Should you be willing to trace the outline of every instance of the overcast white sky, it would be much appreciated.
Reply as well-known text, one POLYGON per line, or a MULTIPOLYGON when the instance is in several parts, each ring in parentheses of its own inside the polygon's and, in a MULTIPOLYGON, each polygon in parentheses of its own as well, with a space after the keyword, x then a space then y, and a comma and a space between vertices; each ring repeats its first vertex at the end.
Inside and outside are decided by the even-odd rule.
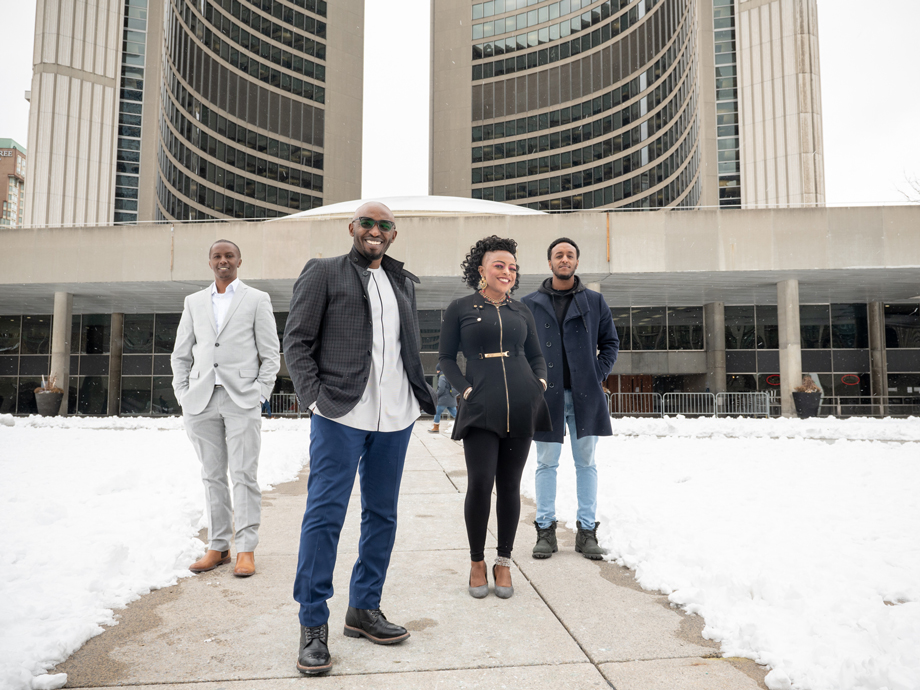
MULTIPOLYGON (((917 57, 916 32, 920 22, 920 3, 916 0, 886 0, 882 8, 856 0, 818 0, 827 203, 833 205, 903 203, 906 177, 920 177, 920 90, 915 86, 917 57)), ((391 0, 366 0, 363 197, 427 194, 430 0, 400 0, 397 13, 391 0)), ((23 95, 30 87, 35 0, 1 0, 4 35, 0 45, 0 91, 5 97, 0 112, 0 138, 10 137, 27 147, 28 107, 23 95)))

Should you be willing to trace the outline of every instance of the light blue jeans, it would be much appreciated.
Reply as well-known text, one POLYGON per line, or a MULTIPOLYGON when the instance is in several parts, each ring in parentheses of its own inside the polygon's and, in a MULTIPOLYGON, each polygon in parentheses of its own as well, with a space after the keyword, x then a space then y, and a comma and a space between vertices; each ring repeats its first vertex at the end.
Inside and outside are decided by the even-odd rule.
POLYGON ((456 419, 457 413, 457 408, 453 406, 448 406, 436 405, 436 411, 433 422, 435 424, 439 424, 441 419, 442 414, 445 410, 449 413, 452 418, 456 419))
MULTIPOLYGON (((564 419, 568 429, 576 472, 576 487, 578 507, 577 516, 583 529, 594 529, 595 519, 597 497, 597 472, 595 462, 595 450, 598 436, 585 436, 577 439, 573 400, 571 390, 566 389, 564 393, 564 419)), ((536 504, 537 504, 536 521, 541 528, 549 527, 555 520, 556 476, 563 443, 537 442, 537 465, 535 476, 536 504)))

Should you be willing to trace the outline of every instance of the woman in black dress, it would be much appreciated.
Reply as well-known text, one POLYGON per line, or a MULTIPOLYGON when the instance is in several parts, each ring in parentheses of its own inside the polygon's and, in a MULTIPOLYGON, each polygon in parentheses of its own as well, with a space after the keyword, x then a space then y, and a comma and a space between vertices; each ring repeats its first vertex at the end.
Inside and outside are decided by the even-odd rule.
POLYGON ((484 551, 493 484, 496 490, 497 546, 498 557, 492 569, 496 595, 504 599, 512 596, 510 558, 520 513, 520 481, 535 431, 551 430, 550 416, 544 400, 546 365, 538 341, 533 317, 527 306, 509 297, 518 284, 515 240, 491 236, 476 243, 462 264, 463 280, 476 291, 471 295, 453 301, 446 310, 440 336, 439 365, 453 387, 462 392, 459 411, 453 430, 452 439, 462 439, 468 475, 468 484, 464 511, 471 553, 470 594, 478 599, 488 594, 488 583, 484 551), (466 359, 465 376, 457 364, 457 351, 462 351, 466 359))

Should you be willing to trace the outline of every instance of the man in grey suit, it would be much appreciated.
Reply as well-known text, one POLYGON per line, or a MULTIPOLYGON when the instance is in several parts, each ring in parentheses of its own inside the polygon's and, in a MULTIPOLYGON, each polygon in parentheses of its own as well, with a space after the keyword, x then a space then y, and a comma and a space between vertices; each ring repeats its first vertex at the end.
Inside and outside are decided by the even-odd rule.
POLYGON ((387 206, 372 201, 358 208, 348 228, 354 245, 347 255, 309 260, 295 284, 284 337, 286 363, 301 404, 315 410, 311 420, 310 471, 293 597, 300 605, 301 634, 297 666, 301 673, 314 676, 328 672, 333 664, 328 649, 328 616, 337 546, 356 472, 360 475, 362 513, 358 558, 352 571, 344 634, 384 645, 400 643, 410 636, 407 629, 389 622, 380 610, 380 600, 396 532, 399 487, 412 428, 421 410, 431 413, 435 410, 434 392, 425 380, 420 357, 420 339, 414 286, 419 280, 385 252, 397 236, 395 219, 387 206))
POLYGON ((234 575, 247 578, 255 573, 254 551, 258 541, 261 495, 257 480, 261 422, 260 401, 270 397, 280 365, 279 342, 270 299, 266 293, 245 285, 236 277, 242 261, 238 246, 227 240, 218 240, 209 249, 209 265, 216 277, 212 286, 186 297, 171 359, 175 395, 183 410, 185 428, 201 462, 209 524, 209 548, 205 556, 190 566, 192 572, 205 572, 230 561, 230 541, 234 519, 237 558, 234 575), (232 506, 227 470, 233 481, 233 501, 232 506))

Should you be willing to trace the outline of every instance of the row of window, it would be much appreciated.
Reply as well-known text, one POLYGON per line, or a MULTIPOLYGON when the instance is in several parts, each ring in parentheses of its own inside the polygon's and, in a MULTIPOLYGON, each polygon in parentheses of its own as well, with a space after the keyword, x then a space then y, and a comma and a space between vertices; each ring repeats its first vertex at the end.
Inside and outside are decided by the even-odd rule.
MULTIPOLYGON (((279 2, 273 2, 270 10, 262 10, 262 0, 248 0, 253 9, 238 1, 232 0, 214 0, 208 3, 202 3, 195 0, 174 0, 179 11, 184 14, 188 5, 192 5, 212 23, 219 27, 211 18, 214 5, 219 7, 251 29, 275 41, 292 47, 295 39, 292 28, 311 34, 322 40, 326 40, 326 23, 311 16, 302 13, 279 2), (271 15, 265 17, 259 10, 271 15), (272 17, 281 23, 271 22, 272 17)), ((315 55, 315 47, 324 44, 305 37, 299 37, 305 48, 309 46, 309 55, 315 55)))
POLYGON ((188 144, 174 134, 172 126, 161 128, 161 136, 165 146, 172 154, 174 158, 190 171, 211 182, 223 187, 225 179, 228 191, 234 191, 234 178, 240 178, 237 187, 262 182, 250 180, 230 169, 223 168, 221 164, 232 166, 245 173, 269 180, 283 183, 293 187, 323 193, 323 175, 289 165, 286 158, 263 158, 235 148, 200 129, 180 115, 178 133, 188 144), (216 163, 197 153, 192 147, 216 159, 216 163))
POLYGON ((689 63, 685 56, 678 61, 675 69, 667 72, 677 59, 680 47, 675 43, 656 63, 630 81, 602 94, 593 96, 579 104, 521 118, 472 127, 472 139, 474 143, 531 133, 566 125, 604 113, 636 97, 657 82, 661 82, 642 99, 631 104, 614 113, 620 123, 615 129, 626 124, 653 109, 671 94, 682 77, 689 63))
POLYGON ((723 208, 741 208, 740 177, 740 140, 738 136, 738 103, 735 57, 734 0, 713 0, 713 11, 716 24, 714 35, 714 50, 716 69, 716 82, 718 166, 719 183, 719 206, 723 208), (731 76, 722 76, 719 72, 730 66, 733 72, 731 76))
MULTIPOLYGON (((590 10, 540 29, 516 35, 511 39, 500 40, 495 42, 506 44, 510 40, 519 50, 557 40, 591 27, 612 16, 628 5, 631 0, 607 0, 590 10)), ((472 40, 478 40, 529 29, 560 18, 590 6, 591 2, 587 0, 583 3, 578 0, 564 0, 516 15, 472 25, 472 40)), ((618 19, 622 31, 647 13, 656 0, 638 0, 638 4, 618 19)))
MULTIPOLYGON (((162 181, 168 183, 176 193, 181 194, 187 199, 225 216, 246 219, 259 219, 283 216, 292 213, 322 206, 322 198, 269 185, 236 175, 224 174, 224 189, 229 190, 232 184, 234 194, 247 197, 250 201, 232 196, 187 175, 163 150, 159 161, 162 181), (268 208, 252 201, 283 207, 287 212, 274 208, 268 208)), ((209 166, 208 183, 217 184, 217 168, 213 169, 214 182, 210 179, 212 170, 209 166)), ((191 219, 187 214, 180 215, 171 214, 174 219, 191 219)))
MULTIPOLYGON (((290 23, 286 17, 286 13, 289 9, 286 4, 278 0, 248 0, 252 6, 280 19, 285 16, 284 22, 290 23)), ((321 17, 327 17, 327 2, 324 0, 286 0, 299 8, 315 14, 321 17)), ((234 13, 236 12, 235 7, 237 0, 233 0, 234 13)))
MULTIPOLYGON (((624 307, 610 306, 610 310, 621 341, 620 350, 703 349, 703 306, 647 307, 624 307)), ((867 304, 863 303, 800 304, 800 341, 803 349, 865 349, 869 347, 867 304)), ((133 355, 153 355, 136 361, 147 364, 128 365, 126 375, 166 373, 180 318, 180 313, 125 314, 123 325, 123 354, 128 362, 133 355)), ((22 374, 15 362, 19 355, 51 355, 52 315, 0 315, 0 376, 22 374)), ((775 350, 779 348, 778 315, 776 305, 724 306, 725 350, 775 350)), ((111 336, 111 314, 74 314, 72 318, 71 339, 72 373, 107 375, 111 336), (77 360, 94 360, 93 355, 104 355, 101 365, 94 364, 95 369, 77 368, 77 360)), ((915 303, 894 303, 883 306, 887 349, 920 349, 920 307, 915 303)), ((421 352, 438 351, 438 337, 443 312, 439 309, 421 309, 418 314, 422 339, 421 352)), ((275 312, 276 330, 281 341, 288 316, 287 312, 275 312)))
MULTIPOLYGON (((214 28, 214 34, 218 33, 253 54, 259 54, 275 63, 304 74, 313 78, 314 71, 318 80, 324 80, 325 67, 305 59, 303 67, 293 67, 293 60, 298 58, 250 32, 233 22, 230 17, 214 11, 214 5, 208 4, 203 13, 205 18, 214 28)), ((264 36, 295 51, 316 59, 326 61, 326 46, 322 43, 293 32, 289 26, 274 24, 263 17, 260 24, 259 16, 253 13, 249 18, 247 8, 242 8, 242 21, 264 36)), ((185 5, 183 16, 187 24, 206 45, 212 45, 212 39, 206 30, 203 36, 198 16, 189 12, 189 5, 185 5)), ((224 0, 223 5, 231 5, 231 0, 224 0)))
POLYGON ((123 169, 115 182, 115 209, 113 217, 115 223, 133 223, 137 221, 137 189, 139 185, 140 146, 145 58, 146 32, 146 0, 126 0, 123 32, 122 71, 119 107, 119 120, 116 156, 116 165, 125 168, 129 162, 137 165, 137 173, 130 173, 123 169))
MULTIPOLYGON (((613 161, 613 175, 617 177, 649 164, 669 151, 680 138, 695 116, 695 95, 687 86, 693 82, 688 80, 675 95, 674 99, 653 117, 628 131, 594 144, 555 155, 521 161, 500 166, 490 166, 472 169, 472 181, 489 182, 490 170, 493 179, 497 180, 542 174, 553 171, 595 162, 609 158, 652 137, 673 119, 678 108, 683 107, 681 114, 669 129, 656 139, 642 148, 613 161)), ((564 133, 540 136, 534 146, 536 152, 541 153, 573 143, 568 137, 556 135, 564 133)), ((482 147, 481 159, 501 160, 508 153, 507 146, 500 150, 501 144, 482 147)), ((585 137, 584 130, 578 128, 581 140, 594 137, 585 137)), ((477 154, 474 148, 473 163, 477 162, 477 154)))
MULTIPOLYGON (((537 5, 547 0, 490 0, 487 2, 474 4, 472 7, 472 20, 476 20, 513 11, 531 6, 537 5)), ((577 0, 577 4, 574 7, 575 10, 580 9, 582 0, 577 0)), ((589 5, 592 0, 585 0, 585 6, 589 5)))
MULTIPOLYGON (((472 162, 477 163, 539 153, 580 143, 608 134, 642 117, 659 104, 657 98, 651 101, 655 105, 651 106, 647 96, 619 111, 580 126, 540 136, 472 148, 472 162)), ((662 97, 670 98, 669 103, 652 117, 633 128, 610 139, 610 147, 616 152, 624 150, 645 140, 668 123, 682 106, 693 84, 693 73, 691 68, 690 77, 683 80, 680 86, 668 93, 662 92, 662 97)), ((569 109, 563 109, 557 113, 564 116, 569 109)), ((570 111, 575 112, 580 109, 575 105, 570 111)), ((592 101, 582 105, 591 105, 592 101)))
POLYGON ((523 117, 536 111, 591 99, 646 73, 646 85, 658 80, 676 60, 689 61, 695 47, 694 26, 686 14, 676 19, 677 7, 681 0, 665 0, 660 9, 645 22, 616 42, 578 58, 520 76, 473 83, 471 117, 472 122, 515 116, 523 117), (672 23, 676 28, 668 34, 665 28, 670 31, 672 23))
MULTIPOLYGON (((668 159, 654 167, 629 179, 598 189, 570 196, 545 199, 525 205, 539 210, 560 211, 600 208, 636 196, 645 195, 645 201, 631 203, 627 208, 664 208, 680 198, 695 178, 698 165, 698 157, 695 146, 695 136, 688 136, 668 159), (695 151, 690 161, 670 183, 650 195, 645 193, 667 180, 667 174, 674 175, 688 156, 690 151, 695 151)), ((564 177, 567 184, 569 176, 558 176, 524 183, 477 188, 473 189, 472 198, 510 202, 537 197, 565 191, 562 186, 564 177)), ((591 170, 571 174, 571 184, 574 190, 576 183, 585 186, 586 179, 592 184, 600 184, 606 174, 604 166, 597 166, 591 170)))
MULTIPOLYGON (((241 50, 231 47, 229 43, 222 42, 218 36, 200 23, 196 15, 192 14, 187 7, 186 11, 194 27, 188 28, 177 16, 173 17, 171 36, 178 36, 180 40, 170 41, 174 64, 181 65, 194 59, 201 65, 200 47, 188 38, 197 31, 199 38, 210 51, 209 57, 217 58, 246 74, 253 79, 296 96, 320 103, 325 103, 325 87, 300 78, 302 76, 317 79, 325 77, 325 67, 287 54, 288 60, 284 60, 284 52, 279 48, 272 48, 263 40, 259 46, 257 37, 241 50), (291 73, 281 71, 253 56, 262 55, 269 60, 277 59, 278 66, 290 64, 291 73), (188 59, 178 57, 174 51, 190 51, 188 59)), ((202 69, 205 78, 207 70, 202 69)), ((209 81, 206 77, 204 83, 209 81)))
POLYGON ((588 33, 566 41, 560 40, 574 34, 586 31, 609 18, 611 13, 603 9, 612 3, 616 6, 617 0, 609 0, 600 7, 568 20, 512 37, 473 44, 472 49, 472 77, 474 81, 520 72, 570 58, 605 44, 622 34, 652 10, 662 0, 641 0, 637 6, 588 33), (529 50, 546 44, 548 48, 480 64, 474 64, 479 61, 529 50))
MULTIPOLYGON (((171 97, 163 99, 167 120, 183 135, 188 129, 187 123, 191 123, 191 134, 185 138, 190 144, 197 137, 205 136, 209 140, 216 135, 226 139, 225 147, 230 148, 229 143, 236 143, 252 151, 298 165, 319 170, 324 169, 324 156, 322 152, 312 150, 306 146, 322 147, 324 142, 324 110, 311 108, 310 112, 314 117, 309 123, 304 121, 293 139, 296 143, 274 138, 239 124, 210 108, 185 88, 177 79, 173 78, 171 97), (194 124, 186 117, 185 113, 194 118, 194 124), (210 133, 203 132, 201 128, 209 129, 210 133)), ((238 150, 237 159, 244 153, 238 150)))

